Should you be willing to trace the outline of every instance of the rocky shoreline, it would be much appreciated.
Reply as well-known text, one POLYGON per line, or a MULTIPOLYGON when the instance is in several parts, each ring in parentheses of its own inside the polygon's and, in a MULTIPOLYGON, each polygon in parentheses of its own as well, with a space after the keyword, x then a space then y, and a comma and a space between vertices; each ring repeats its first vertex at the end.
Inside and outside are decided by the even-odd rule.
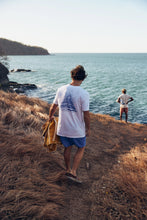
POLYGON ((9 71, 1 62, 0 64, 0 90, 3 90, 7 92, 25 93, 27 89, 28 90, 32 90, 37 89, 37 86, 34 84, 22 84, 15 82, 11 81, 10 82, 8 77, 9 71))

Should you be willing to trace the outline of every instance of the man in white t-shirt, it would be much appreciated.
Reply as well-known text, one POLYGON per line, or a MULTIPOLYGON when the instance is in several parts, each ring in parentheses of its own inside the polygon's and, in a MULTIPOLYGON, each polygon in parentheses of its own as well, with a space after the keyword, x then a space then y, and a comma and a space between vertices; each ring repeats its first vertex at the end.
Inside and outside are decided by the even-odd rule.
POLYGON ((126 94, 126 89, 122 89, 122 94, 118 97, 117 102, 120 103, 120 120, 122 120, 122 115, 124 111, 126 117, 126 121, 127 123, 128 115, 128 103, 134 100, 133 99, 131 96, 130 96, 126 94))
POLYGON ((71 75, 72 81, 70 84, 63 86, 58 89, 54 100, 49 112, 49 121, 51 121, 54 114, 58 106, 59 108, 59 118, 58 122, 57 133, 60 137, 61 142, 65 148, 64 153, 64 157, 66 168, 66 174, 69 179, 77 180, 77 174, 76 172, 81 160, 82 159, 86 143, 86 136, 89 136, 90 132, 90 126, 89 103, 89 96, 88 92, 81 87, 80 86, 87 75, 82 65, 80 65, 71 71, 71 75), (72 170, 70 166, 70 161, 71 149, 74 144, 78 148, 74 157, 72 170))

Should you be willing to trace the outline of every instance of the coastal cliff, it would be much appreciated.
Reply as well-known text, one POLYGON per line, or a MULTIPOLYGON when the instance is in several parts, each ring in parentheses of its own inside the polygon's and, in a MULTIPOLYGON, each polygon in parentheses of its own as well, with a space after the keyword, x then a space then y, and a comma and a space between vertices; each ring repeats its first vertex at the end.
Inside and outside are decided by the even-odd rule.
POLYGON ((31 89, 29 90, 36 89, 37 89, 37 86, 34 84, 27 84, 29 83, 21 84, 16 82, 10 81, 9 80, 8 76, 9 72, 8 68, 4 65, 1 62, 0 65, 0 90, 8 91, 10 92, 25 93, 26 90, 31 89))
MULTIPOLYGON (((78 171, 78 177, 82 180, 82 184, 78 185, 68 181, 65 176, 65 167, 63 157, 63 146, 57 146, 57 152, 50 153, 43 147, 42 126, 48 118, 49 104, 37 98, 29 98, 23 95, 19 95, 15 93, 7 93, 0 90, 0 131, 1 129, 0 141, 0 219, 50 219, 54 220, 59 219, 75 220, 76 219, 84 219, 88 220, 92 219, 105 220, 131 219, 129 220, 139 219, 143 220, 147 219, 147 183, 147 157, 147 125, 126 123, 118 121, 107 115, 103 115, 90 113, 91 119, 91 136, 87 138, 87 142, 85 152, 78 171)), ((56 115, 59 115, 57 110, 56 115)))
POLYGON ((49 55, 49 52, 45 49, 41 47, 35 46, 31 46, 25 45, 21 43, 15 41, 7 40, 9 39, 0 38, 0 55, 7 55, 5 56, 10 55, 49 55))

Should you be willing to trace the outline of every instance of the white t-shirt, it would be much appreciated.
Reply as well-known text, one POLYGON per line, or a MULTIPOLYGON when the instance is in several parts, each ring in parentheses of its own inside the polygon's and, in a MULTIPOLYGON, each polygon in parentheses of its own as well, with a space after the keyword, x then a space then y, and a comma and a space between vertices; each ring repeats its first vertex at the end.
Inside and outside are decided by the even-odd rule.
POLYGON ((59 118, 57 131, 57 135, 62 136, 73 138, 76 138, 85 137, 85 124, 83 115, 83 111, 89 111, 89 96, 88 92, 83 89, 82 87, 78 86, 73 86, 69 84, 64 86, 63 86, 58 89, 54 100, 53 103, 57 104, 59 107, 59 118))
POLYGON ((128 104, 126 104, 131 97, 132 96, 130 96, 126 94, 122 94, 117 98, 120 98, 120 107, 123 108, 128 108, 128 104))

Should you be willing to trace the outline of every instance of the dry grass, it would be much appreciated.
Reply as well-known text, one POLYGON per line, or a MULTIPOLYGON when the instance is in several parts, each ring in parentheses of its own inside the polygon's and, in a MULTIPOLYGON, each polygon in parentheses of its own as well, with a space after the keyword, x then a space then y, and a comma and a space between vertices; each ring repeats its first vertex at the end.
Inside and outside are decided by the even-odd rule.
POLYGON ((147 146, 146 142, 147 138, 147 127, 143 125, 120 122, 108 116, 91 113, 91 135, 87 140, 87 145, 84 156, 78 174, 84 183, 81 187, 66 182, 63 173, 64 173, 63 148, 59 147, 56 152, 49 154, 43 146, 42 126, 48 118, 49 104, 36 98, 29 98, 23 95, 11 94, 0 91, 0 128, 1 132, 0 139, 0 219, 5 220, 10 219, 19 220, 24 219, 53 220, 57 219, 78 220, 82 219, 91 220, 147 220, 147 146))
POLYGON ((24 96, 20 96, 16 94, 8 94, 0 91, 0 118, 1 116, 0 127, 1 132, 0 139, 0 212, 0 219, 59 219, 59 210, 63 205, 63 194, 64 188, 58 182, 62 175, 62 171, 64 167, 62 163, 62 156, 57 152, 50 156, 43 147, 43 141, 41 133, 42 132, 41 127, 47 118, 49 108, 48 104, 37 99, 29 99, 24 96))
POLYGON ((123 155, 119 158, 118 164, 114 166, 114 167, 109 174, 103 178, 103 201, 97 201, 98 205, 97 208, 101 215, 105 216, 104 219, 119 219, 123 220, 127 219, 136 220, 147 220, 147 143, 146 145, 133 148, 130 152, 123 155))

